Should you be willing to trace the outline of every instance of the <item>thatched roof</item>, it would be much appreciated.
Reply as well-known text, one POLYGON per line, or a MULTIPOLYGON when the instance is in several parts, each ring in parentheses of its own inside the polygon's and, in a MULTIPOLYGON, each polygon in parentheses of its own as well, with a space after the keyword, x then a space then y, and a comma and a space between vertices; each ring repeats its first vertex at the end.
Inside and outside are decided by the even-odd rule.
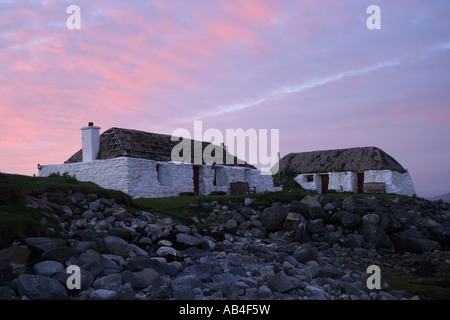
POLYGON ((279 167, 280 172, 288 171, 299 174, 333 172, 343 172, 348 171, 357 172, 361 172, 369 170, 388 170, 402 172, 407 172, 395 159, 380 149, 375 147, 356 147, 358 148, 341 149, 321 151, 317 151, 298 153, 291 153, 287 155, 280 160, 279 167))
MULTIPOLYGON (((171 154, 173 147, 177 145, 181 140, 171 141, 171 135, 152 133, 137 130, 118 128, 114 127, 103 132, 100 136, 100 149, 97 158, 99 160, 110 159, 124 156, 129 157, 161 161, 171 161, 171 154)), ((82 162, 82 149, 80 149, 64 163, 69 163, 82 162)), ((229 165, 247 166, 245 167, 256 168, 246 163, 242 164, 237 164, 237 158, 234 156, 234 164, 229 165)), ((191 163, 194 163, 194 149, 191 147, 191 163)), ((227 165, 226 160, 227 153, 224 149, 223 165, 227 165)), ((202 142, 202 150, 211 143, 206 142, 202 142)), ((194 140, 191 140, 191 146, 194 146, 194 140)))

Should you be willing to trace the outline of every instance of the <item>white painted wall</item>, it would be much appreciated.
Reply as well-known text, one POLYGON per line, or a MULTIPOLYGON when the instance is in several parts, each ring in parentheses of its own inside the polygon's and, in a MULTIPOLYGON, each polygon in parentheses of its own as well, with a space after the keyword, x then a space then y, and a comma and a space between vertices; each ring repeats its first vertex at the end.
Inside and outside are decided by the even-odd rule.
MULTIPOLYGON (((370 170, 364 172, 364 183, 379 182, 385 183, 386 189, 386 193, 392 193, 410 196, 416 193, 414 187, 410 174, 408 172, 403 173, 387 170, 370 170)), ((357 184, 357 174, 353 172, 329 172, 329 190, 335 190, 339 192, 351 192, 356 193, 358 189, 357 184)), ((320 174, 314 174, 314 182, 307 182, 306 174, 300 174, 293 179, 303 188, 321 193, 321 179, 320 174)))
MULTIPOLYGON (((91 181, 105 188, 123 191, 135 198, 143 197, 145 198, 178 196, 182 192, 194 192, 193 173, 193 165, 184 163, 180 164, 172 162, 159 162, 151 160, 125 157, 111 159, 54 165, 44 165, 38 174, 44 177, 57 172, 61 174, 67 173, 76 177, 79 181, 91 181), (158 177, 157 166, 159 166, 159 179, 158 177)), ((282 190, 273 186, 272 176, 261 175, 259 170, 241 167, 221 166, 204 165, 199 167, 199 193, 206 195, 214 191, 223 191, 230 195, 230 182, 248 181, 250 187, 256 187, 257 192, 282 190), (214 175, 216 169, 216 186, 213 185, 214 175)))
POLYGON ((385 170, 372 170, 364 172, 364 183, 377 182, 385 182, 386 193, 394 193, 404 195, 411 196, 415 193, 415 189, 410 175, 408 172, 402 173, 393 171, 385 170))

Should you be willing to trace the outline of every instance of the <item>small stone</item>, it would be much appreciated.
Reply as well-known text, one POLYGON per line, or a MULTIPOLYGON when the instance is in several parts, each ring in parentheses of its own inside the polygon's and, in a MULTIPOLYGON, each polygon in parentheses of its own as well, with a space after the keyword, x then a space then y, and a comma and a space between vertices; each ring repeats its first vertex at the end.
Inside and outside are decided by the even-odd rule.
POLYGON ((253 204, 254 200, 250 198, 245 198, 244 201, 244 206, 249 206, 253 204))
POLYGON ((95 300, 116 300, 118 296, 117 292, 115 291, 103 289, 100 289, 93 291, 89 296, 90 299, 95 300))
POLYGON ((176 236, 176 240, 177 242, 187 246, 197 246, 201 245, 201 239, 199 239, 190 235, 183 233, 178 233, 176 236))
POLYGON ((178 255, 178 251, 175 249, 171 247, 161 246, 156 252, 157 255, 160 256, 165 257, 170 256, 177 257, 178 255))
POLYGON ((269 286, 274 290, 281 293, 288 291, 296 287, 293 284, 291 279, 282 271, 281 271, 273 277, 268 281, 269 286))

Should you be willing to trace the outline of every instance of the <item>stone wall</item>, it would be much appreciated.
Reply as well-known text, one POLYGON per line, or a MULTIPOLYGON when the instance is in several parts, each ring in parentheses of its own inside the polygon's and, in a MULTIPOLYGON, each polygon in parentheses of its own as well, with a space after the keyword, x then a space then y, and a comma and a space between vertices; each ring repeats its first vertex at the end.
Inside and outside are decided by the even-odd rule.
MULTIPOLYGON (((410 174, 407 172, 403 173, 387 170, 370 170, 364 172, 364 183, 379 182, 385 183, 386 189, 386 193, 392 193, 411 196, 416 193, 414 187, 410 174)), ((329 183, 328 190, 335 190, 339 192, 351 192, 356 193, 358 190, 357 174, 353 172, 329 172, 329 183)), ((320 174, 312 174, 314 178, 313 182, 308 182, 307 179, 308 174, 300 174, 293 179, 304 189, 318 192, 321 193, 321 179, 320 174)))
MULTIPOLYGON (((61 174, 67 172, 70 176, 74 175, 79 181, 91 181, 105 188, 123 191, 135 198, 145 198, 178 196, 183 192, 194 192, 193 173, 193 164, 166 162, 160 162, 152 160, 123 157, 113 159, 55 165, 44 165, 38 174, 44 177, 57 172, 61 174)), ((277 191, 281 189, 273 186, 272 176, 261 175, 259 170, 241 167, 221 166, 204 165, 199 167, 199 194, 207 195, 214 191, 223 191, 230 195, 230 183, 238 181, 248 181, 250 187, 256 187, 257 192, 270 191, 277 191), (216 182, 214 186, 214 176, 216 176, 216 182)))
POLYGON ((69 175, 74 176, 81 181, 90 181, 95 183, 104 188, 113 189, 129 193, 127 173, 128 163, 128 158, 124 157, 120 157, 118 158, 103 160, 99 160, 88 162, 71 163, 52 165, 43 165, 39 172, 39 176, 44 177, 48 176, 52 173, 60 173, 61 175, 67 172, 69 175))

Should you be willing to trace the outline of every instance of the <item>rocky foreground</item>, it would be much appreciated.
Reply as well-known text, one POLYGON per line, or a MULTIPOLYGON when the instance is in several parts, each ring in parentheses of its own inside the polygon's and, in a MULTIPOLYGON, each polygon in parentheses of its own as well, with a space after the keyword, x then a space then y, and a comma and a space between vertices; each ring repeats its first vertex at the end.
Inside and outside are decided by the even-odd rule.
MULTIPOLYGON (((98 299, 102 300, 193 299, 321 299, 331 300, 366 299, 376 300, 420 298, 405 290, 393 289, 385 278, 387 269, 413 275, 423 269, 438 277, 447 274, 450 267, 450 206, 445 203, 409 198, 382 200, 352 196, 333 200, 325 196, 307 197, 287 203, 274 202, 269 206, 254 206, 252 198, 238 203, 216 201, 192 205, 192 218, 197 224, 187 225, 155 213, 128 208, 96 194, 43 193, 28 198, 28 206, 41 209, 48 213, 48 219, 56 219, 63 230, 53 232, 52 237, 27 238, 0 251, 0 299, 98 299), (370 265, 378 265, 381 269, 382 289, 369 289, 365 283, 369 275, 366 271, 370 265), (78 265, 81 269, 81 289, 69 289, 66 282, 70 274, 66 272, 69 265, 78 265), (201 229, 198 225, 211 225, 201 229)), ((442 287, 450 286, 444 279, 442 287)))

